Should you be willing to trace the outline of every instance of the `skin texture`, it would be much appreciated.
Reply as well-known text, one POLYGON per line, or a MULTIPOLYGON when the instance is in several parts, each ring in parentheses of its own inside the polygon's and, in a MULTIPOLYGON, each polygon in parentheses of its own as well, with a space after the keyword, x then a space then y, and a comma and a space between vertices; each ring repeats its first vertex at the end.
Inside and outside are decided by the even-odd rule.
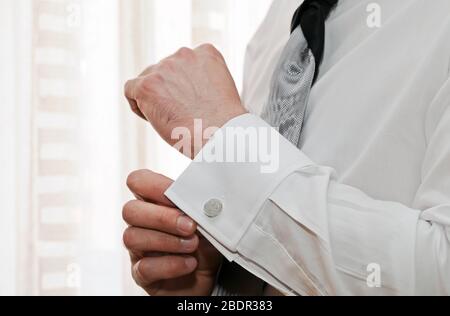
MULTIPOLYGON (((191 134, 201 138, 202 135, 195 135, 194 126, 194 120, 201 119, 204 130, 210 127, 221 127, 230 120, 238 116, 247 113, 241 101, 233 79, 220 52, 211 45, 205 44, 193 50, 186 48, 182 48, 177 52, 155 65, 149 67, 138 77, 127 82, 125 86, 125 94, 133 111, 142 118, 150 122, 163 139, 173 147, 179 139, 172 139, 172 132, 177 128, 187 128, 191 134)), ((189 154, 189 158, 193 158, 201 149, 207 140, 203 140, 198 146, 191 142, 193 149, 189 154)))
MULTIPOLYGON (((137 199, 126 204, 123 210, 123 218, 130 226, 124 233, 124 243, 130 253, 134 281, 151 295, 211 295, 222 257, 216 249, 196 232, 196 224, 175 207, 163 194, 173 181, 150 171, 137 171, 130 175, 127 184, 137 199), (178 225, 185 221, 184 230, 178 225)), ((190 140, 191 148, 186 155, 191 159, 198 153, 207 141, 202 135, 195 135, 194 120, 202 119, 203 131, 210 128, 220 128, 230 120, 246 113, 233 80, 222 55, 211 45, 206 44, 194 49, 182 48, 173 55, 146 69, 140 76, 127 82, 125 86, 125 95, 132 109, 137 115, 151 123, 155 129, 166 142, 173 146, 180 140, 171 138, 175 128, 184 128, 189 130, 191 137, 201 137, 201 142, 190 140)))
POLYGON ((209 242, 196 232, 197 228, 196 224, 173 205, 163 194, 174 181, 163 176, 147 170, 142 170, 131 173, 127 182, 130 189, 138 199, 128 202, 123 209, 123 218, 129 226, 124 233, 123 239, 125 245, 129 251, 132 265, 132 275, 136 283, 152 296, 206 296, 211 294, 222 259, 221 255, 209 242))

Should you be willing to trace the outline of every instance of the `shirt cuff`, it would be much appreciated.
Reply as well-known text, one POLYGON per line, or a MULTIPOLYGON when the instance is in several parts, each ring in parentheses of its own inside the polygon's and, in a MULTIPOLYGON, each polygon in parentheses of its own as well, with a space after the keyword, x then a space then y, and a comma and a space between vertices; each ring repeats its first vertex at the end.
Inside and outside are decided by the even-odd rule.
POLYGON ((230 253, 236 253, 239 242, 255 219, 272 193, 282 181, 296 170, 307 167, 314 164, 301 151, 291 144, 274 129, 260 118, 251 114, 245 114, 232 120, 214 134, 193 162, 174 184, 166 191, 166 196, 185 213, 197 222, 199 226, 209 240, 215 244, 220 243, 221 252, 230 260, 230 253))

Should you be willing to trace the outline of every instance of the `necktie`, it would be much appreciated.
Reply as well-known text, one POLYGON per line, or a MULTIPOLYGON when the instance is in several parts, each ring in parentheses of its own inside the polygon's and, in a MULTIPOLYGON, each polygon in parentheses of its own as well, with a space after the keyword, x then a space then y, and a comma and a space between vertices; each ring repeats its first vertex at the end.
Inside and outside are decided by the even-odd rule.
POLYGON ((290 39, 283 51, 272 78, 269 99, 262 115, 263 119, 272 126, 279 128, 279 132, 292 143, 299 148, 305 115, 311 89, 317 77, 323 56, 325 37, 325 21, 339 0, 305 0, 295 13, 292 22, 290 39))

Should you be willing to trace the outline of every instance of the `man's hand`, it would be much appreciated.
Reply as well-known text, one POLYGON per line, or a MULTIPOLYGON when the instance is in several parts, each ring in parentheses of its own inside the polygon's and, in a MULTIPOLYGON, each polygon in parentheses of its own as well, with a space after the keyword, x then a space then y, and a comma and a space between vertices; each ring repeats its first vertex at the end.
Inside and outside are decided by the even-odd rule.
POLYGON ((124 220, 130 225, 123 235, 124 243, 130 253, 132 264, 132 275, 137 284, 143 288, 149 295, 178 296, 206 296, 211 294, 214 286, 216 276, 222 260, 220 253, 205 239, 196 233, 196 224, 175 207, 163 194, 174 181, 149 171, 142 170, 132 173, 128 179, 128 186, 138 200, 132 201, 125 205, 123 211, 124 220))
MULTIPOLYGON (((230 120, 238 116, 246 113, 233 80, 222 55, 211 45, 207 44, 201 46, 194 50, 183 48, 173 55, 163 60, 158 64, 147 68, 138 78, 128 81, 125 87, 125 94, 134 112, 150 122, 163 139, 171 145, 177 144, 178 139, 172 139, 172 133, 175 128, 186 128, 190 130, 192 137, 203 137, 194 133, 194 119, 202 119, 203 130, 212 127, 220 128, 230 120)), ((191 159, 202 149, 194 147, 194 142, 192 141, 191 159)), ((199 144, 204 145, 204 140, 199 144)))

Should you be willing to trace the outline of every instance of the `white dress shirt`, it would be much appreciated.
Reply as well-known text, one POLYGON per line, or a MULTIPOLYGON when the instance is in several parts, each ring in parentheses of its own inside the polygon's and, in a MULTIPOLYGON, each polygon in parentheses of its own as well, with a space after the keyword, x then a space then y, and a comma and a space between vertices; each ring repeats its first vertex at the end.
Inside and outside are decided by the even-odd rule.
MULTIPOLYGON (((202 232, 230 261, 234 261, 284 294, 307 295, 450 295, 450 0, 377 0, 381 10, 381 28, 370 28, 366 21, 373 12, 366 9, 373 0, 341 0, 327 21, 325 53, 318 80, 312 90, 305 123, 301 150, 292 145, 273 129, 274 136, 279 138, 280 165, 275 173, 262 173, 258 163, 227 163, 194 161, 168 191, 167 196, 181 209, 198 222, 202 232), (213 200, 213 214, 204 214, 205 203, 213 200)), ((288 39, 291 18, 301 0, 275 0, 264 23, 248 47, 243 100, 251 113, 234 119, 224 127, 268 127, 259 117, 268 97, 270 78, 283 48, 288 39)), ((214 137, 203 150, 207 150, 217 141, 214 137)))

